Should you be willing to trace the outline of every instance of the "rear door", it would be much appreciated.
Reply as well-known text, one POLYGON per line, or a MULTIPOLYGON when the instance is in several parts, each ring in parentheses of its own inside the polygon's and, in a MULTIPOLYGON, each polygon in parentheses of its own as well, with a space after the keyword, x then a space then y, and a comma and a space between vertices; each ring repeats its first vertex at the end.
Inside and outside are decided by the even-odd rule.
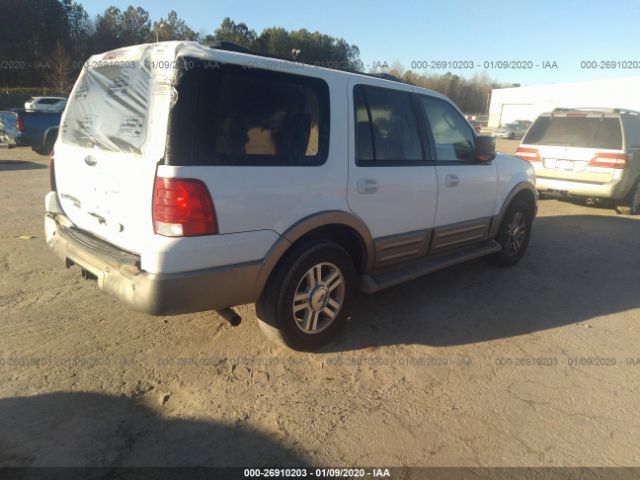
POLYGON ((435 149, 437 178, 439 187, 438 202, 435 223, 436 230, 433 245, 434 252, 450 248, 461 247, 485 239, 488 234, 491 218, 495 211, 498 189, 498 174, 495 162, 476 162, 473 157, 475 137, 471 127, 458 110, 446 100, 424 95, 417 97, 426 118, 435 149))
POLYGON ((387 250, 395 257, 387 260, 406 260, 426 254, 426 248, 435 218, 438 189, 435 168, 429 158, 427 145, 421 140, 419 132, 419 119, 413 96, 409 91, 397 90, 362 84, 356 79, 351 79, 349 84, 350 100, 350 128, 355 133, 351 134, 348 189, 348 203, 351 210, 364 219, 376 241, 380 256, 387 250), (383 237, 405 235, 398 241, 406 243, 402 249, 399 244, 393 247, 393 239, 383 237))
POLYGON ((156 164, 163 155, 169 102, 167 92, 157 86, 166 84, 161 77, 172 73, 165 69, 150 69, 151 47, 139 46, 112 52, 98 58, 93 57, 75 85, 61 124, 59 140, 55 147, 55 171, 58 195, 64 212, 77 227, 90 232, 126 250, 138 253, 153 234, 151 211, 156 164))

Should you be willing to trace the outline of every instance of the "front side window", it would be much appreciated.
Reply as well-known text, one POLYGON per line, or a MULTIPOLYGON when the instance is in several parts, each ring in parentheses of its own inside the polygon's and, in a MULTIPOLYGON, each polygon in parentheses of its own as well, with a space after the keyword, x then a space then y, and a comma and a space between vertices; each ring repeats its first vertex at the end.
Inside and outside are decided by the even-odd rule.
POLYGON ((184 146, 184 136, 192 136, 193 148, 191 162, 200 165, 318 165, 325 162, 328 150, 329 120, 329 94, 327 84, 321 79, 231 65, 223 65, 213 69, 195 69, 184 72, 178 87, 178 105, 174 108, 172 148, 184 146), (180 131, 182 125, 194 125, 194 131, 180 131), (195 87, 198 91, 197 100, 189 100, 195 87), (180 105, 181 97, 185 103, 180 105))
POLYGON ((411 101, 410 94, 406 92, 367 86, 355 86, 354 93, 356 155, 356 162, 360 165, 400 164, 408 162, 423 161, 422 149, 416 116, 411 101))
POLYGON ((474 144, 474 135, 469 125, 455 108, 445 101, 430 97, 420 96, 420 102, 425 112, 434 139, 437 161, 468 161, 473 158, 474 144))

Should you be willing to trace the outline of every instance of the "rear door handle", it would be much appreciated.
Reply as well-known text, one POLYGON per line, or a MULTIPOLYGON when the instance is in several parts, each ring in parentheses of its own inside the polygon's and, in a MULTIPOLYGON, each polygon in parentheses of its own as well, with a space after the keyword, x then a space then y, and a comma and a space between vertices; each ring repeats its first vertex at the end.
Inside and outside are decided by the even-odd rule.
POLYGON ((364 178, 358 180, 356 185, 358 193, 363 194, 372 194, 376 192, 378 188, 377 181, 371 178, 364 178))
POLYGON ((447 174, 445 177, 445 186, 450 187, 454 187, 458 186, 459 182, 460 181, 458 176, 453 174, 447 174))

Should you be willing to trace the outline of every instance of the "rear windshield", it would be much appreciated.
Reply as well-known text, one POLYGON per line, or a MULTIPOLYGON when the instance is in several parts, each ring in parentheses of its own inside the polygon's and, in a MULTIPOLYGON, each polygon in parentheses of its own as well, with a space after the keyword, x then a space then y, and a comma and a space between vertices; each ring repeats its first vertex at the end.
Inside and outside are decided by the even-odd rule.
POLYGON ((622 137, 620 121, 618 117, 555 117, 543 116, 538 118, 530 128, 522 142, 523 144, 544 145, 552 145, 589 148, 622 149, 622 137))
POLYGON ((150 71, 140 62, 109 63, 85 69, 68 104, 61 134, 62 142, 90 148, 96 147, 104 150, 140 153, 146 134, 147 113, 150 96, 150 71))
POLYGON ((319 165, 326 160, 329 130, 329 96, 327 83, 318 78, 225 64, 210 68, 195 59, 189 59, 190 69, 182 72, 176 88, 178 100, 172 111, 170 119, 170 137, 167 161, 172 164, 225 165, 319 165))

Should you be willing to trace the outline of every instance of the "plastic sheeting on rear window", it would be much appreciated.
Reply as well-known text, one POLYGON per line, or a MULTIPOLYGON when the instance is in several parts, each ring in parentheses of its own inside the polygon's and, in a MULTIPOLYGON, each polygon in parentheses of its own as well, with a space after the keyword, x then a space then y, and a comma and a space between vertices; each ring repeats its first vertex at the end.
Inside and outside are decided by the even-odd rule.
POLYGON ((96 147, 103 150, 141 153, 147 132, 147 118, 151 89, 151 73, 143 61, 123 61, 119 62, 106 62, 85 68, 68 104, 64 122, 61 127, 62 142, 90 148, 96 147))

